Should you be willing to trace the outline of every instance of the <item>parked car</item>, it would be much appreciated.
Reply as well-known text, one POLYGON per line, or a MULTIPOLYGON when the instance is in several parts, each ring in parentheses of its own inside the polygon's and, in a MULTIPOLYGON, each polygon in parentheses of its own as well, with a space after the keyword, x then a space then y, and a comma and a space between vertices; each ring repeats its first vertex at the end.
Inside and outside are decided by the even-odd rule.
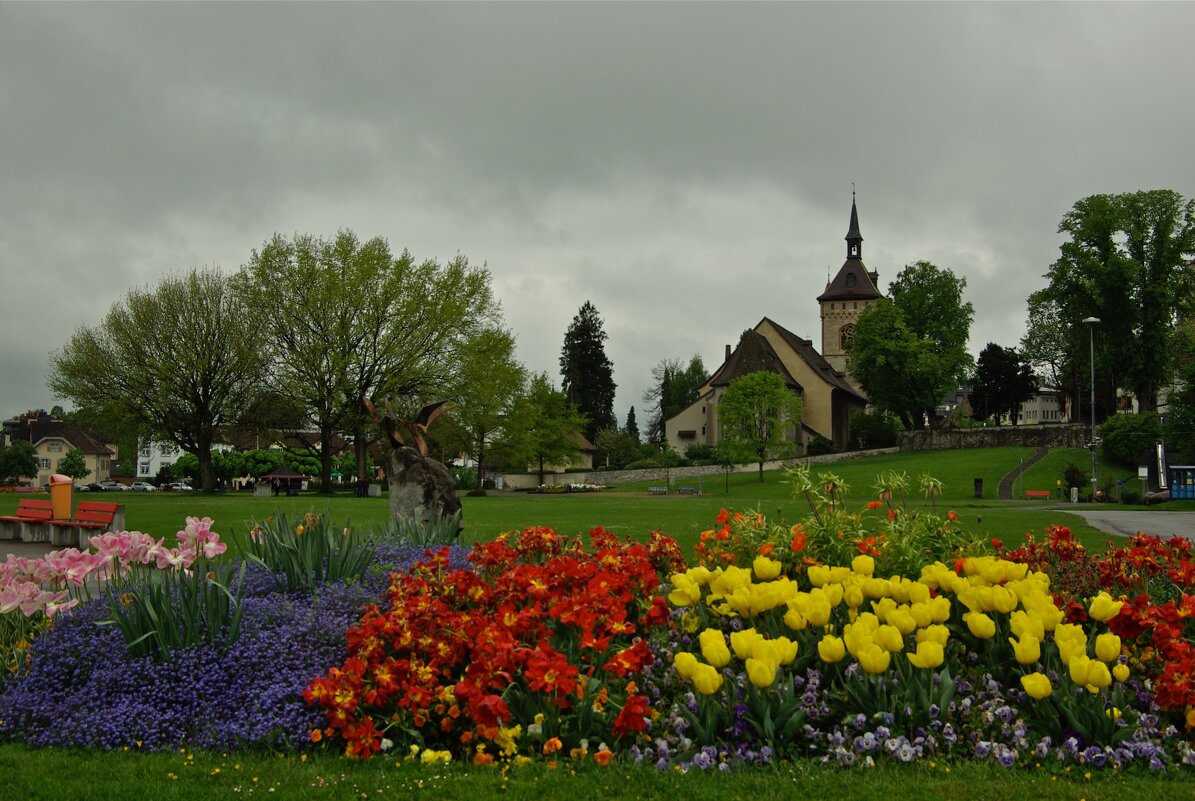
POLYGON ((103 491, 104 487, 98 483, 93 482, 86 485, 85 486, 88 491, 95 492, 103 491))
POLYGON ((176 482, 166 485, 166 488, 173 491, 186 492, 194 491, 190 485, 180 482, 176 482))
POLYGON ((150 483, 141 481, 132 482, 130 489, 133 491, 146 492, 157 492, 158 488, 154 485, 150 483))
POLYGON ((77 483, 73 485, 73 492, 86 492, 90 491, 90 485, 77 483))
POLYGON ((104 491, 130 491, 130 487, 119 482, 113 481, 106 481, 101 483, 100 486, 104 491))

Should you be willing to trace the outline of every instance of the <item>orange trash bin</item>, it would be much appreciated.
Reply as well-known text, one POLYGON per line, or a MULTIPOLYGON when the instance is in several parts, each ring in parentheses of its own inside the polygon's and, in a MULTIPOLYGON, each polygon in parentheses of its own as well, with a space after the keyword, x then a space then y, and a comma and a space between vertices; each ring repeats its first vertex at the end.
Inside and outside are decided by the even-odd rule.
POLYGON ((49 480, 52 509, 54 520, 71 520, 72 510, 73 478, 62 474, 52 474, 49 480))

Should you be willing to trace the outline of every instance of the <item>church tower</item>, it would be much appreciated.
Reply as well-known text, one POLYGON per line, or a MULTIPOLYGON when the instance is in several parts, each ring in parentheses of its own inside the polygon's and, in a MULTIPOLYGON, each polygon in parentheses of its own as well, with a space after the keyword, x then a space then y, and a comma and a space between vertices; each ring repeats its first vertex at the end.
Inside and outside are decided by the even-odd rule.
POLYGON ((855 197, 852 191, 852 205, 848 232, 845 238, 847 245, 847 258, 840 270, 819 297, 822 331, 821 354, 834 369, 846 373, 853 386, 854 380, 849 377, 846 349, 846 344, 853 335, 855 323, 866 308, 883 295, 877 290, 878 273, 868 271, 862 260, 861 252, 863 238, 860 232, 855 197))

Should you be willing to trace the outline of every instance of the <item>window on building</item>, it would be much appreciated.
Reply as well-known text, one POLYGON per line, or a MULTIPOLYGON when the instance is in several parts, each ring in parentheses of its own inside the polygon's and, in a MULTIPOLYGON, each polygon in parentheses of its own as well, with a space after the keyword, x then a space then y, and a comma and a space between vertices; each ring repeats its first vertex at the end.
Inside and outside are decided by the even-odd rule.
POLYGON ((151 454, 151 448, 148 444, 140 449, 140 455, 144 457, 149 457, 151 454))
POLYGON ((38 459, 39 465, 39 469, 46 470, 50 469, 50 459, 42 457, 38 459))
POLYGON ((56 453, 61 452, 62 446, 61 442, 55 441, 48 444, 48 451, 52 453, 56 453))
POLYGON ((138 475, 142 477, 146 477, 151 476, 151 463, 147 461, 139 462, 138 475))
POLYGON ((160 447, 160 455, 163 457, 168 457, 174 455, 176 451, 175 447, 171 445, 164 445, 160 447))

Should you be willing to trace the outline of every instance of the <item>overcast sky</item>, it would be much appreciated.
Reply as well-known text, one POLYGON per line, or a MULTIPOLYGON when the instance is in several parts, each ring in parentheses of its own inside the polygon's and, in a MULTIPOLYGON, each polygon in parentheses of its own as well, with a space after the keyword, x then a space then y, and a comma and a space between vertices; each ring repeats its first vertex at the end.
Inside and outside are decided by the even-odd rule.
POLYGON ((94 326, 127 291, 197 266, 236 271, 274 232, 380 236, 419 259, 464 256, 488 266, 523 363, 558 380, 563 332, 586 299, 594 303, 605 323, 621 422, 633 404, 642 427, 651 367, 663 358, 701 355, 710 370, 720 364, 724 347, 764 316, 819 342, 818 294, 843 261, 853 181, 857 187, 864 260, 886 287, 904 265, 925 258, 964 277, 975 314, 969 349, 1016 344, 1025 329, 1025 302, 1059 252, 1058 222, 1075 201, 1090 194, 1164 188, 1195 196, 1190 40, 1195 4, 359 4, 3 4, 0 13, 0 417, 56 403, 46 386, 47 357, 79 326, 94 326))

